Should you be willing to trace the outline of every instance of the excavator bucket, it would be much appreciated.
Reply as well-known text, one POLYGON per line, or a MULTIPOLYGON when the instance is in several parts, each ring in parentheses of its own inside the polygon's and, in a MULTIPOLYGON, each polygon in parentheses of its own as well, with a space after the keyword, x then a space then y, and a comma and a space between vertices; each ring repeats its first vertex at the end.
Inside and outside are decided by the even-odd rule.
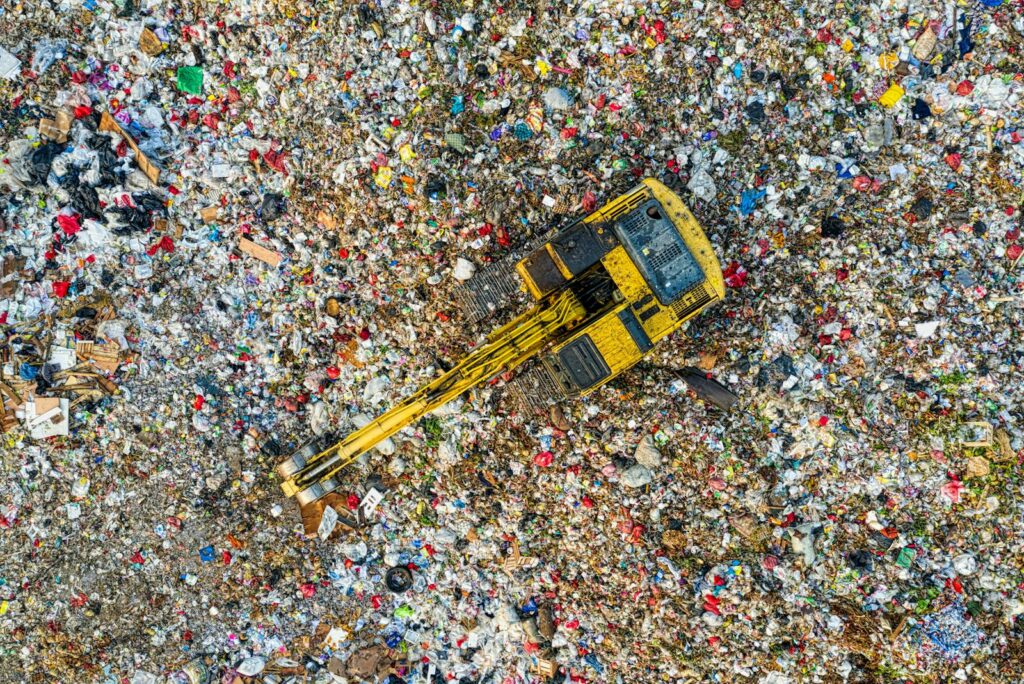
POLYGON ((336 493, 330 493, 315 501, 300 506, 300 514, 303 522, 304 534, 308 537, 317 536, 320 524, 327 507, 333 508, 338 514, 338 521, 351 529, 359 528, 360 523, 358 519, 349 517, 346 498, 336 493))

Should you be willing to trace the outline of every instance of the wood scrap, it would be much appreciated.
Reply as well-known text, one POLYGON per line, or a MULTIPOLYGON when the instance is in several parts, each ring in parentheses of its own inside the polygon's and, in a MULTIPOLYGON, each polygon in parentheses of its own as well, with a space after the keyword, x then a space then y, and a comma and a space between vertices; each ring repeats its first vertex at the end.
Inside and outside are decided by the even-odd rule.
POLYGON ((105 132, 113 132, 119 134, 125 141, 135 154, 136 163, 140 169, 149 179, 155 186, 158 182, 160 171, 148 158, 141 150, 133 138, 126 132, 121 127, 113 117, 107 112, 102 112, 101 119, 97 130, 105 132))

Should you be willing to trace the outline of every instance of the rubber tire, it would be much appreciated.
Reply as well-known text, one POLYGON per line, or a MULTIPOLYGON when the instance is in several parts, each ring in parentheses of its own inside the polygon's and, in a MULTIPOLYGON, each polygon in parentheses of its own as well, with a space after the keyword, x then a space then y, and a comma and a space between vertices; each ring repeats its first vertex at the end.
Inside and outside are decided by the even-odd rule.
POLYGON ((413 577, 411 572, 407 567, 401 566, 394 566, 387 571, 385 578, 385 583, 388 589, 394 593, 403 593, 412 587, 413 583, 413 577))

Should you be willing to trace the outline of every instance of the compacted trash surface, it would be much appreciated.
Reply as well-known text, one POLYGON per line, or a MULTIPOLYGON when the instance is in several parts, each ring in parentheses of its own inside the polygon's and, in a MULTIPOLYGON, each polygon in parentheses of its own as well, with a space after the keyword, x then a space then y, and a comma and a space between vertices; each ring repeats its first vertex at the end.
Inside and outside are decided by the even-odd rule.
POLYGON ((652 682, 1018 682, 1024 669, 1024 448, 1022 308, 1024 265, 1024 3, 1019 0, 711 0, 617 1, 3 0, 0 20, 0 682, 146 684, 652 682), (603 389, 535 415, 509 401, 503 375, 388 439, 344 472, 337 522, 307 536, 296 505, 282 494, 273 466, 313 436, 353 430, 450 366, 502 321, 467 322, 452 292, 503 268, 551 231, 652 177, 674 187, 704 227, 722 264, 728 295, 603 389), (678 371, 697 366, 741 397, 727 412, 695 397, 678 371))

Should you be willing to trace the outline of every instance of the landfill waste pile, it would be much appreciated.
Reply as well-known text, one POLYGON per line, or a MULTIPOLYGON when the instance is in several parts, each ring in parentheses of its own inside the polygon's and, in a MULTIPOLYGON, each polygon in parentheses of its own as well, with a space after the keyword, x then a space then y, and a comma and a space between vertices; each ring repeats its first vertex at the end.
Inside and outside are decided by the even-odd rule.
POLYGON ((0 5, 0 682, 517 684, 527 682, 1018 682, 1024 667, 1024 444, 1021 329, 1024 263, 1024 1, 1013 0, 510 2, 44 0, 0 5), (422 386, 482 342, 493 324, 467 321, 453 294, 649 176, 676 190, 705 229, 723 266, 726 298, 655 348, 642 363, 588 396, 533 414, 502 400, 503 375, 385 440, 351 467, 320 520, 305 521, 281 492, 273 467, 312 437, 351 432, 422 386), (697 366, 741 397, 727 412, 696 398, 677 371, 697 366))

